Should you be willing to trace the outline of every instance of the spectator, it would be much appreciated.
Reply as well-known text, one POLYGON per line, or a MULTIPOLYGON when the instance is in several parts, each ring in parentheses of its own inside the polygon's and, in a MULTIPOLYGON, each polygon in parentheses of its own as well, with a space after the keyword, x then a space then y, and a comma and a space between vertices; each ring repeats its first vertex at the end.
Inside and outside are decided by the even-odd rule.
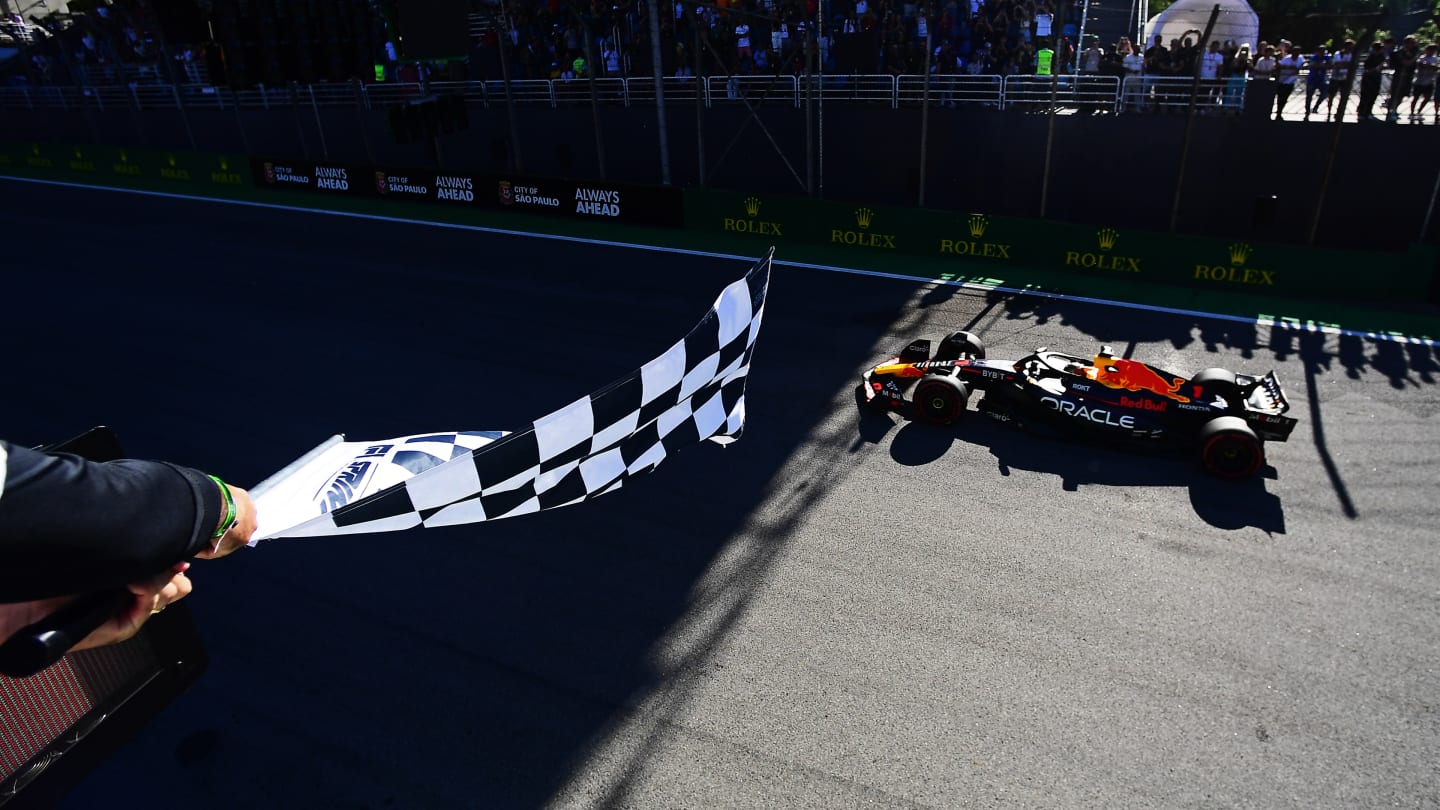
POLYGON ((1132 47, 1122 60, 1122 67, 1125 75, 1122 81, 1122 103, 1124 109, 1136 111, 1143 109, 1144 103, 1144 70, 1145 58, 1138 49, 1132 47))
MULTIPOLYGON (((1431 43, 1426 46, 1423 53, 1416 60, 1416 68, 1410 107, 1410 120, 1415 121, 1420 120, 1427 103, 1433 106, 1437 76, 1440 71, 1440 55, 1437 55, 1437 44, 1431 43)), ((1437 122, 1440 122, 1440 108, 1437 108, 1437 122)))
POLYGON ((1242 43, 1227 66, 1226 77, 1226 85, 1224 105, 1227 110, 1236 114, 1240 112, 1251 69, 1251 55, 1249 43, 1242 43))
POLYGON ((1341 115, 1348 101, 1354 75, 1355 41, 1348 38, 1331 58, 1331 68, 1326 99, 1327 119, 1331 114, 1331 103, 1336 95, 1340 95, 1340 105, 1336 115, 1341 115))
POLYGON ((1080 59, 1080 72, 1083 74, 1098 74, 1100 70, 1101 64, 1104 54, 1102 50, 1099 46, 1097 40, 1092 39, 1089 46, 1082 53, 1080 59))
POLYGON ((1169 56, 1161 35, 1156 34, 1153 39, 1152 45, 1144 52, 1144 62, 1142 86, 1142 105, 1147 106, 1155 105, 1155 101, 1151 98, 1155 83, 1154 78, 1162 75, 1167 72, 1169 56))
POLYGON ((1369 54, 1365 57, 1362 67, 1358 108, 1358 119, 1361 123, 1377 119, 1373 116, 1373 108, 1379 94, 1386 57, 1382 43, 1374 41, 1371 45, 1369 54))
POLYGON ((1275 50, 1273 46, 1264 45, 1261 50, 1261 55, 1252 67, 1251 75, 1254 80, 1268 82, 1273 80, 1277 69, 1277 61, 1275 57, 1275 50))
POLYGON ((737 52, 737 59, 742 61, 753 57, 753 51, 751 46, 750 31, 750 26, 743 19, 734 27, 734 35, 736 40, 737 52))
POLYGON ((1220 43, 1216 41, 1211 41, 1206 52, 1201 59, 1200 70, 1200 77, 1202 84, 1203 101, 1209 106, 1215 105, 1219 96, 1220 84, 1220 77, 1224 62, 1224 58, 1220 51, 1220 43))
POLYGON ((602 61, 604 65, 605 75, 609 77, 617 77, 621 75, 621 66, 619 53, 612 42, 607 42, 602 50, 602 61))
POLYGON ((1330 68, 1330 58, 1327 47, 1319 46, 1307 62, 1305 111, 1303 120, 1308 121, 1312 113, 1317 112, 1320 106, 1328 96, 1327 85, 1330 68))
POLYGON ((1192 41, 1188 36, 1182 40, 1178 53, 1178 58, 1174 58, 1173 71, 1174 75, 1193 78, 1197 69, 1200 55, 1198 42, 1192 41))
POLYGON ((1398 122, 1400 106, 1405 96, 1409 95, 1415 74, 1419 51, 1416 39, 1412 34, 1404 38, 1402 45, 1391 53, 1390 62, 1393 72, 1390 94, 1387 100, 1387 120, 1392 123, 1398 122))
POLYGON ((1284 109, 1297 82, 1300 72, 1306 63, 1298 50, 1291 47, 1289 42, 1282 40, 1282 46, 1286 48, 1285 56, 1277 61, 1276 107, 1275 120, 1283 120, 1284 109))

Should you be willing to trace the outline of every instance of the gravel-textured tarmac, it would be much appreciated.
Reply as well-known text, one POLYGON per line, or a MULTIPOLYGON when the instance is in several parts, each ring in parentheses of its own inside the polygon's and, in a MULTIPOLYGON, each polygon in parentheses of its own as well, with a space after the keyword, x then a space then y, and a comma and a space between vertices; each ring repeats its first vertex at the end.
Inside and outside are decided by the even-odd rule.
MULTIPOLYGON (((276 542, 195 568, 191 606, 212 658, 202 681, 72 794, 65 807, 233 808, 776 807, 1434 807, 1440 804, 1440 532, 1440 404, 1437 350, 782 267, 775 274, 749 391, 749 428, 737 445, 693 447, 626 489, 581 507, 478 526, 330 540, 276 542), (1108 450, 1029 436, 976 417, 949 432, 856 413, 850 394, 858 372, 910 340, 961 327, 983 334, 993 357, 1017 357, 1041 345, 1085 354, 1100 344, 1183 373, 1213 366, 1280 375, 1301 422, 1290 442, 1270 445, 1266 476, 1241 485, 1208 480, 1190 459, 1108 450)), ((12 234, 1 261, 8 385, 0 423, 15 442, 44 442, 101 422, 116 427, 131 454, 194 464, 241 483, 257 481, 334 431, 362 440, 439 429, 512 429, 633 369, 682 335, 745 262, 12 184, 2 206, 12 234)))

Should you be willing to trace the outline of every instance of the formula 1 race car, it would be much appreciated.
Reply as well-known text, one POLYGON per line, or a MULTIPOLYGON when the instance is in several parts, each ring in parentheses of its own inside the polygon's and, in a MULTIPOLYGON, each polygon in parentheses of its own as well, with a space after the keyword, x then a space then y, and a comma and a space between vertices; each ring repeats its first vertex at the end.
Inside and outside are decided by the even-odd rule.
POLYGON ((1075 435, 1145 441, 1176 441, 1195 445, 1203 469, 1221 478, 1242 479, 1255 475, 1265 464, 1263 441, 1285 441, 1299 420, 1284 415, 1290 406, 1273 371, 1258 378, 1214 367, 1187 378, 1138 361, 1115 357, 1107 345, 1091 358, 1076 357, 1042 348, 1017 361, 986 359, 984 343, 972 333, 957 331, 940 340, 933 352, 930 339, 912 341, 899 355, 865 372, 855 395, 861 408, 898 412, 934 424, 950 424, 963 417, 972 390, 985 392, 977 410, 997 420, 1025 427, 1051 427, 1075 435))

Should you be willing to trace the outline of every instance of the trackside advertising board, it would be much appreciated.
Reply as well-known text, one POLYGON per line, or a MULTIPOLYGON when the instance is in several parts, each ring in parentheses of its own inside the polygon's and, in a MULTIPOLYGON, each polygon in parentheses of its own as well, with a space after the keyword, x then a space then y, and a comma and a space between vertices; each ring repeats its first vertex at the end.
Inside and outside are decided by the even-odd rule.
POLYGON ((592 181, 583 181, 415 168, 363 167, 305 161, 255 160, 252 165, 257 187, 334 194, 361 195, 391 200, 432 203, 439 205, 498 209, 570 219, 682 228, 684 199, 681 190, 592 181))
POLYGON ((0 142, 0 171, 49 177, 66 181, 129 185, 140 185, 183 193, 203 194, 221 189, 251 188, 251 182, 248 157, 233 155, 95 145, 73 145, 0 142))
POLYGON ((1080 278, 1121 277, 1143 282, 1301 296, 1325 293, 1376 300, 1425 299, 1436 270, 1436 249, 1428 245, 1414 245, 1406 254, 1337 250, 1165 234, 1138 230, 966 213, 823 201, 773 195, 687 190, 685 196, 686 228, 769 244, 801 243, 847 249, 856 255, 905 254, 954 261, 955 270, 943 278, 1002 283, 1014 268, 1061 270, 1080 278))

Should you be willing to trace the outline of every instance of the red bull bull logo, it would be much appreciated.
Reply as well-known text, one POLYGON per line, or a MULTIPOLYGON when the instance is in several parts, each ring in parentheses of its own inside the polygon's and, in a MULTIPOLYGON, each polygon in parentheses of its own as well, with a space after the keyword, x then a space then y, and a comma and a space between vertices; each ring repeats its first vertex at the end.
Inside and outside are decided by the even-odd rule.
POLYGON ((1190 402, 1189 398, 1182 396, 1177 393, 1184 384, 1184 380, 1180 378, 1172 378, 1169 382, 1145 363, 1122 358, 1104 357, 1097 357, 1095 361, 1096 371, 1094 380, 1112 389, 1121 389, 1133 392, 1146 391, 1181 402, 1190 402))

